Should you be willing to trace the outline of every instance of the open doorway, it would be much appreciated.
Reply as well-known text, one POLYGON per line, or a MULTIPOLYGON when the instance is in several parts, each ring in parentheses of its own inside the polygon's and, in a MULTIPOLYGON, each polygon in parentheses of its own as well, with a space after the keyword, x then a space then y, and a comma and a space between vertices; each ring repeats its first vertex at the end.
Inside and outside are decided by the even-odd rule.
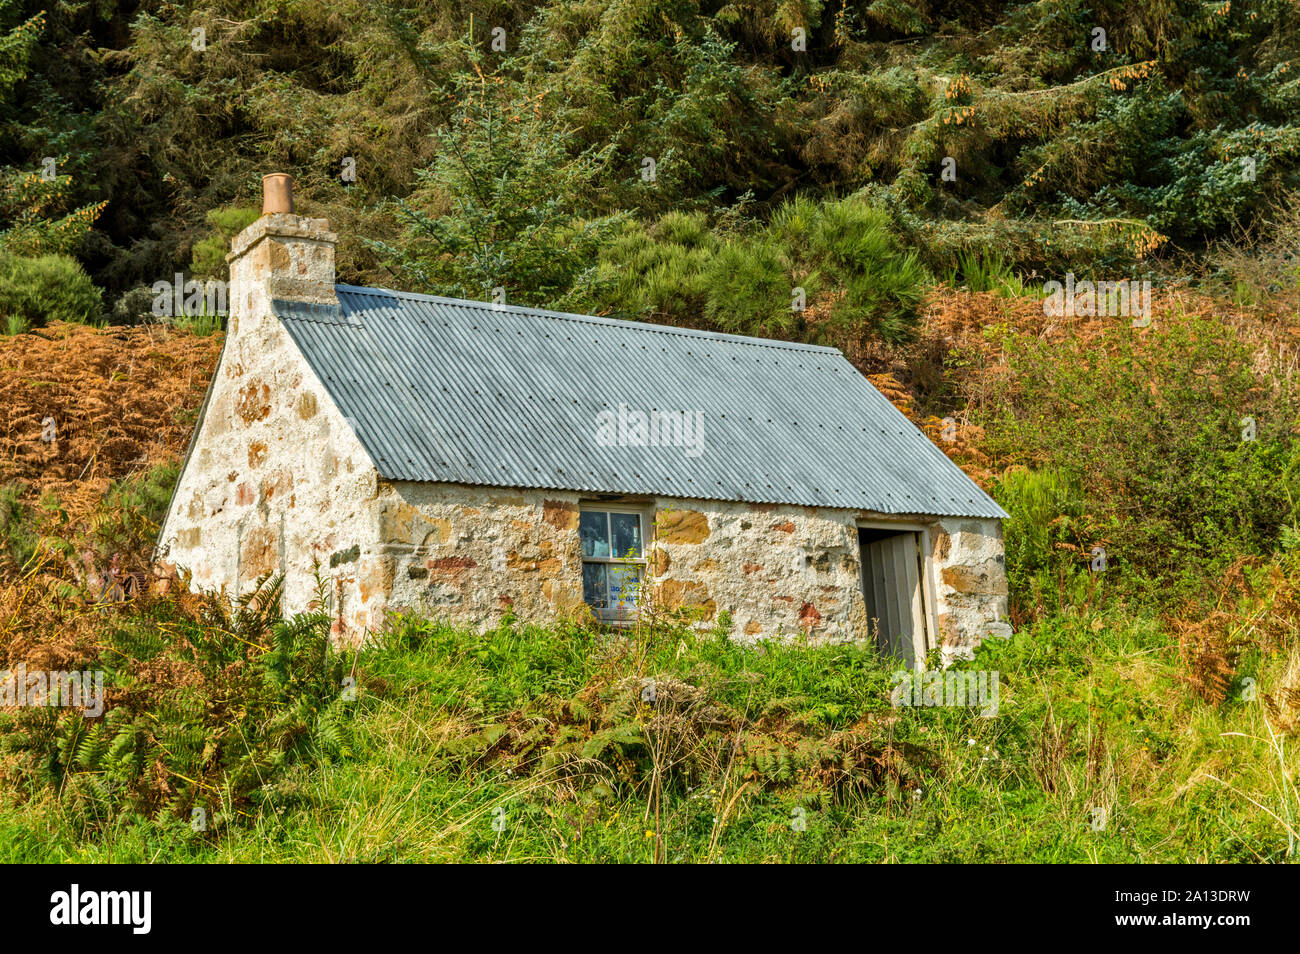
POLYGON ((882 652, 911 666, 921 666, 928 647, 925 569, 921 531, 909 529, 860 527, 858 531, 859 538, 861 579, 868 620, 882 652))

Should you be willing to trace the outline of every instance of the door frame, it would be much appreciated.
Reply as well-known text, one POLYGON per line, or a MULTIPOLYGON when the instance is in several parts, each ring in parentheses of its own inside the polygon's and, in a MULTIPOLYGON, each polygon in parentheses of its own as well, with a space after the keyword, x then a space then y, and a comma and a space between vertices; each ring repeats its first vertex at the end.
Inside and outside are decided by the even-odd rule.
MULTIPOLYGON (((921 623, 921 640, 914 640, 915 657, 913 667, 918 670, 923 667, 926 654, 937 645, 938 631, 936 596, 937 591, 934 579, 930 529, 932 525, 913 521, 901 521, 874 518, 855 521, 855 529, 893 530, 900 533, 909 532, 917 534, 920 550, 920 561, 919 574, 922 593, 921 623)), ((862 575, 862 556, 860 545, 857 556, 859 561, 859 580, 862 575)))

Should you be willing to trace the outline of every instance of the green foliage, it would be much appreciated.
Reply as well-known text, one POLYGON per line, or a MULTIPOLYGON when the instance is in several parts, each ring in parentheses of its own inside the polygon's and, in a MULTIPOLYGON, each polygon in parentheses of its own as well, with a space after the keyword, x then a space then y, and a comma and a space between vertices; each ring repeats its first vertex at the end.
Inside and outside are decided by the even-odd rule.
POLYGON ((1013 604, 1023 608, 1041 606, 1045 594, 1064 589, 1064 581, 1086 571, 1080 556, 1088 553, 1089 529, 1083 520, 1083 495, 1077 479, 1051 469, 1033 471, 1017 467, 1005 473, 994 488, 993 495, 1009 516, 1003 526, 1007 577, 1013 604))
POLYGON ((62 255, 44 255, 37 258, 24 258, 0 252, 0 318, 7 322, 9 334, 42 326, 51 321, 85 323, 98 322, 102 317, 101 294, 75 259, 62 255))
POLYGON ((195 315, 186 314, 167 319, 171 326, 201 337, 208 337, 224 330, 226 321, 224 315, 202 313, 195 315))
POLYGON ((84 242, 106 203, 101 202, 67 211, 72 177, 66 174, 46 178, 45 174, 0 167, 0 254, 35 257, 76 251, 84 242))
POLYGON ((1006 296, 1017 296, 1033 293, 1007 263, 997 252, 981 256, 973 252, 963 251, 958 254, 958 267, 948 273, 947 284, 952 287, 963 286, 973 292, 994 292, 1006 296))
POLYGON ((481 296, 484 288, 506 286, 512 300, 545 303, 592 301, 579 256, 595 248, 608 216, 624 212, 648 224, 673 211, 715 213, 748 194, 764 220, 792 193, 826 199, 866 188, 889 199, 896 225, 937 272, 958 267, 957 253, 989 249, 1020 270, 1076 271, 1148 257, 1167 241, 1191 253, 1255 223, 1271 202, 1297 186, 1297 10, 1286 0, 1227 5, 1182 3, 1136 8, 1114 3, 954 7, 885 0, 865 5, 762 1, 739 7, 680 0, 638 2, 401 4, 385 0, 347 0, 328 9, 266 0, 174 4, 140 10, 116 4, 55 6, 41 19, 36 3, 9 1, 0 13, 0 100, 14 116, 0 133, 0 162, 10 170, 0 229, 9 228, 42 200, 21 190, 52 187, 38 176, 44 157, 57 157, 59 200, 10 237, 25 254, 77 247, 112 298, 195 263, 207 275, 222 271, 209 211, 254 203, 260 175, 272 166, 294 171, 303 208, 330 218, 341 235, 340 276, 364 284, 405 283, 481 296), (505 93, 498 103, 469 103, 464 94, 477 80, 467 44, 505 93), (539 185, 531 192, 519 174, 485 192, 481 173, 504 165, 503 143, 539 185), (481 184, 462 227, 452 220, 458 179, 472 172, 481 184), (535 234, 555 266, 502 233, 509 227, 535 234), (93 228, 73 211, 95 213, 106 200, 113 210, 93 228), (495 127, 497 158, 473 141, 495 127), (808 30, 805 51, 790 48, 795 26, 808 30), (477 159, 457 171, 457 140, 477 159), (1107 30, 1106 50, 1091 49, 1091 30, 1107 30), (202 53, 191 46, 198 25, 208 32, 202 53), (506 50, 492 48, 494 27, 505 29, 506 50), (514 124, 474 116, 485 106, 514 124), (946 160, 955 161, 955 179, 940 177, 946 160))
MULTIPOLYGON (((710 207, 718 196, 735 197, 750 191, 767 195, 797 175, 791 155, 802 133, 791 110, 786 58, 789 30, 772 34, 750 15, 732 6, 719 11, 693 0, 649 0, 636 4, 540 4, 521 43, 520 65, 563 96, 553 107, 578 132, 582 149, 612 147, 607 176, 601 184, 609 209, 636 209, 648 215, 710 207), (654 178, 646 178, 646 158, 653 161, 654 178)), ((800 22, 795 7, 783 11, 782 19, 800 22)), ((770 9, 763 14, 769 24, 776 22, 770 9)))
POLYGON ((191 267, 193 276, 199 279, 228 279, 228 267, 224 258, 230 250, 232 238, 260 216, 260 210, 250 206, 233 206, 208 210, 205 219, 214 232, 195 243, 192 253, 191 267))
POLYGON ((404 230, 396 244, 372 243, 387 265, 419 289, 456 297, 494 297, 494 289, 503 288, 506 301, 542 305, 560 302, 591 266, 598 250, 618 225, 618 216, 592 215, 589 202, 592 184, 602 171, 608 151, 590 149, 573 156, 569 154, 570 133, 542 116, 544 91, 532 92, 503 72, 484 73, 479 56, 471 47, 465 51, 475 71, 457 74, 451 95, 457 104, 448 127, 434 133, 439 145, 438 160, 418 172, 419 186, 409 200, 399 200, 394 208, 404 230))
POLYGON ((24 488, 20 485, 0 485, 0 570, 6 569, 4 565, 7 558, 9 568, 23 568, 35 553, 39 537, 35 516, 23 501, 24 488))
MULTIPOLYGON (((124 556, 150 554, 156 542, 161 523, 165 517, 174 487, 180 473, 180 462, 157 465, 142 474, 113 482, 91 516, 88 527, 87 542, 102 566, 119 560, 124 556)), ((143 575, 148 573, 148 559, 139 559, 137 568, 143 575)))
POLYGON ((11 25, 15 9, 20 7, 18 0, 0 0, 0 103, 7 111, 16 86, 25 78, 32 55, 45 23, 45 15, 42 11, 15 25, 11 25))
MULTIPOLYGON (((500 626, 484 632, 455 629, 410 615, 396 620, 382 643, 348 661, 324 648, 318 626, 278 623, 269 599, 220 618, 207 640, 186 614, 156 606, 114 620, 112 684, 128 690, 101 720, 53 720, 51 710, 29 711, 0 758, 31 770, 38 750, 57 789, 7 787, 25 800, 0 802, 0 856, 12 860, 317 860, 810 861, 1280 861, 1290 857, 1285 822, 1299 806, 1278 771, 1264 705, 1234 699, 1213 710, 1187 692, 1169 634, 1153 616, 1114 607, 1102 614, 1068 609, 984 645, 968 668, 1001 674, 999 711, 992 719, 962 707, 891 708, 889 665, 861 646, 747 646, 679 628, 643 632, 635 639, 574 628, 500 626), (194 659, 181 679, 129 679, 194 659), (333 698, 343 673, 359 677, 355 703, 333 698), (206 808, 210 833, 196 836, 189 824, 194 808, 206 808), (141 693, 159 719, 136 717, 141 693), (1091 828, 1096 806, 1108 809, 1105 828, 1091 828), (1230 786, 1205 780, 1207 762, 1230 786), (168 780, 160 799, 151 778, 168 780)), ((1286 684, 1289 653, 1256 651, 1252 670, 1269 693, 1286 684)), ((1059 481, 1035 482, 1052 500, 1059 481)))
MULTIPOLYGON (((63 149, 71 141, 65 137, 43 138, 41 126, 27 127, 14 123, 16 94, 25 81, 48 18, 43 9, 9 29, 15 10, 25 5, 16 0, 0 0, 0 120, 0 226, 0 254, 34 256, 75 251, 83 242, 106 203, 100 202, 72 208, 72 177, 67 168, 80 168, 63 149), (47 140, 41 153, 28 156, 26 167, 15 167, 5 141, 15 127, 30 138, 47 140)), ((43 119, 58 111, 58 105, 46 102, 43 119)), ((30 85, 40 89, 40 81, 30 85)))
POLYGON ((71 709, 21 708, 1 714, 0 749, 30 795, 46 787, 56 788, 84 831, 92 831, 123 816, 144 816, 160 820, 202 818, 209 836, 226 828, 253 806, 274 810, 292 801, 291 768, 304 756, 316 761, 349 757, 351 728, 343 713, 351 704, 345 659, 328 646, 329 618, 323 614, 303 614, 286 621, 279 617, 280 579, 264 579, 230 609, 221 597, 207 597, 195 607, 145 598, 129 611, 114 616, 104 628, 105 643, 98 660, 87 660, 86 668, 103 670, 104 685, 116 699, 98 719, 71 709), (159 682, 149 672, 172 674, 159 682))
POLYGON ((670 213, 652 227, 629 226, 602 255, 600 271, 587 295, 610 303, 617 314, 693 325, 701 314, 719 331, 848 345, 876 336, 891 340, 903 338, 915 320, 918 305, 930 276, 913 252, 905 250, 890 230, 888 214, 860 199, 820 202, 797 197, 781 206, 766 225, 726 239, 712 234, 701 214, 670 213), (805 310, 795 310, 795 289, 803 289, 805 310))
POLYGON ((786 791, 799 784, 829 799, 913 779, 929 763, 922 746, 895 744, 867 720, 888 707, 887 677, 873 648, 846 645, 822 652, 776 645, 759 654, 714 634, 700 636, 675 627, 649 628, 632 640, 581 629, 549 630, 505 624, 478 635, 405 616, 396 622, 374 663, 424 699, 457 720, 472 719, 475 729, 460 732, 436 753, 440 769, 473 775, 503 765, 516 779, 565 780, 587 792, 672 792, 675 798, 705 786, 726 787, 731 770, 760 773, 762 786, 786 791), (793 768, 769 771, 774 764, 793 768))
MULTIPOLYGON (((1086 527, 1088 546, 1105 545, 1109 563, 1159 585, 1165 596, 1197 589, 1203 577, 1246 555, 1265 555, 1277 546, 1283 525, 1294 525, 1300 493, 1300 448, 1290 430, 1296 414, 1294 390, 1283 385, 1278 369, 1259 369, 1252 349, 1238 339, 1230 326, 1207 318, 1171 316, 1142 334, 1122 323, 1105 327, 1099 339, 1052 342, 1025 335, 1008 337, 1004 344, 1009 370, 993 400, 1001 409, 990 422, 988 446, 1002 462, 1052 469, 1054 476, 1013 477, 1004 488, 1030 528, 1040 528, 1050 509, 1062 507, 1073 527, 1086 527)), ((1020 542, 1025 569, 1044 567, 1042 529, 1020 542)))

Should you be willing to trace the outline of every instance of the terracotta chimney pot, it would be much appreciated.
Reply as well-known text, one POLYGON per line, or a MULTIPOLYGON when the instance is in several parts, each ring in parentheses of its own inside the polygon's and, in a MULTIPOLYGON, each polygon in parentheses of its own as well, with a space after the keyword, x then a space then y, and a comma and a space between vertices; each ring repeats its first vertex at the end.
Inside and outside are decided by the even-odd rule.
POLYGON ((293 180, 291 175, 283 173, 273 173, 262 176, 264 194, 262 214, 293 213, 293 180))

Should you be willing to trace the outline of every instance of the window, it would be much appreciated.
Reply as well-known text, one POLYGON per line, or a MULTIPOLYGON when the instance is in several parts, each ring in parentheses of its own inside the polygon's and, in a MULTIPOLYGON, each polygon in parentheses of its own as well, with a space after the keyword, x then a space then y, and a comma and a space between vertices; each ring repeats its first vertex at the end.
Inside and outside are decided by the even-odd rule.
POLYGON ((583 592, 585 601, 602 620, 622 620, 635 616, 637 596, 645 573, 643 515, 635 510, 584 508, 580 513, 579 530, 582 550, 583 592))

